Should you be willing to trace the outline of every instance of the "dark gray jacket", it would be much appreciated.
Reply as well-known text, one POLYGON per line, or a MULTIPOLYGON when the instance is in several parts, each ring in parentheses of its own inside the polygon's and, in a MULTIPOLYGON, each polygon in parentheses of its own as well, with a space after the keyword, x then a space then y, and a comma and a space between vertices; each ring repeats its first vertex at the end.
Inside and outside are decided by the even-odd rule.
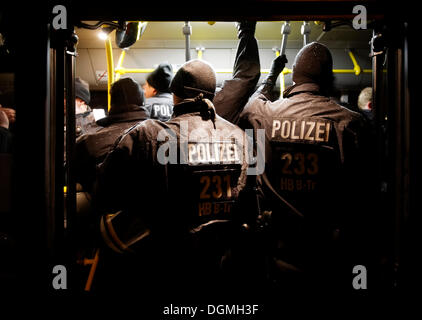
POLYGON ((82 184, 85 191, 91 192, 93 183, 96 177, 96 165, 102 162, 105 158, 108 152, 112 149, 115 144, 117 139, 128 129, 136 124, 149 118, 149 112, 143 107, 132 105, 132 111, 110 115, 97 121, 101 129, 93 133, 83 135, 77 139, 75 147, 75 163, 76 181, 82 184))
POLYGON ((338 230, 349 232, 352 220, 364 216, 362 209, 367 205, 358 202, 355 193, 364 194, 366 187, 362 180, 369 178, 366 168, 368 160, 365 143, 365 123, 362 116, 339 105, 329 98, 321 95, 317 83, 304 83, 292 87, 286 91, 286 98, 271 102, 264 94, 257 92, 247 104, 241 116, 240 126, 245 129, 249 128, 265 130, 265 174, 257 178, 258 186, 263 194, 261 208, 272 212, 272 219, 279 249, 275 255, 293 268, 317 270, 316 266, 323 268, 328 264, 326 258, 330 255, 329 250, 331 241, 338 230))
POLYGON ((225 81, 221 90, 217 92, 213 101, 217 114, 229 121, 235 124, 238 124, 239 116, 248 100, 256 88, 256 86, 260 77, 260 64, 258 46, 257 41, 252 33, 243 33, 240 39, 237 50, 233 71, 232 79, 225 81))
MULTIPOLYGON (((189 231, 212 220, 227 219, 231 216, 233 207, 245 185, 247 168, 246 157, 245 133, 238 127, 218 116, 213 120, 214 109, 209 99, 199 103, 191 99, 175 106, 172 118, 166 122, 150 119, 139 124, 125 134, 101 166, 99 175, 97 199, 102 213, 113 213, 122 209, 123 226, 114 232, 122 239, 113 242, 117 245, 136 238, 136 232, 142 233, 144 229, 129 226, 146 226, 155 234, 161 234, 168 238, 175 234, 189 234, 189 231)), ((119 250, 125 250, 121 245, 119 250)))
POLYGON ((168 121, 171 117, 173 110, 173 98, 171 93, 158 93, 156 96, 145 99, 145 106, 150 113, 150 119, 157 119, 161 121, 168 121))

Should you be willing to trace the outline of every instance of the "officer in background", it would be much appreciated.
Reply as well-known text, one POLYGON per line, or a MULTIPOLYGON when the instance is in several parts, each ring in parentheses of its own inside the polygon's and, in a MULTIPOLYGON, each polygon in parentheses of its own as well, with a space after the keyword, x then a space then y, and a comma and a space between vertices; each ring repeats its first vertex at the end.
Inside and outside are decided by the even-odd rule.
POLYGON ((256 88, 260 75, 260 64, 258 46, 257 41, 254 36, 256 25, 256 21, 244 21, 235 23, 238 31, 237 36, 240 41, 238 45, 233 70, 232 79, 225 81, 221 90, 217 92, 213 101, 217 114, 234 124, 238 124, 239 116, 248 100, 256 88))
POLYGON ((367 118, 370 123, 374 123, 374 115, 372 107, 372 101, 373 91, 371 87, 367 87, 363 89, 362 90, 358 97, 358 103, 359 111, 367 118))
POLYGON ((172 115, 173 109, 173 99, 169 88, 173 75, 173 70, 171 65, 167 62, 163 62, 151 73, 149 74, 143 87, 146 99, 146 105, 150 113, 152 119, 158 119, 162 121, 168 121, 172 115))
MULTIPOLYGON (((236 201, 246 182, 246 155, 245 134, 240 128, 216 115, 212 101, 216 87, 216 76, 212 66, 200 60, 190 60, 178 70, 171 84, 175 104, 171 120, 164 122, 150 119, 141 123, 126 133, 101 166, 98 187, 98 197, 101 213, 101 232, 106 244, 115 251, 121 253, 136 252, 141 253, 141 266, 130 262, 124 273, 130 273, 127 268, 134 268, 133 273, 145 281, 151 280, 154 287, 162 280, 165 287, 162 293, 174 293, 170 284, 179 283, 173 288, 180 291, 181 285, 190 287, 192 294, 207 282, 211 284, 223 252, 213 252, 216 241, 206 242, 212 246, 207 250, 202 246, 199 234, 205 234, 233 219, 236 212, 236 201)), ((117 283, 135 283, 133 276, 127 281, 120 279, 117 283)))
POLYGON ((144 95, 141 86, 131 78, 122 78, 115 82, 111 88, 111 106, 107 117, 100 119, 96 122, 100 127, 98 131, 80 136, 76 141, 75 150, 75 165, 76 181, 82 185, 85 191, 92 192, 92 186, 96 178, 96 165, 100 164, 114 145, 117 139, 123 134, 125 130, 144 120, 149 119, 149 113, 146 109, 144 100, 144 95))
POLYGON ((100 127, 96 123, 95 119, 94 114, 89 105, 91 97, 89 89, 89 84, 85 81, 78 77, 75 80, 75 111, 76 123, 75 127, 76 131, 76 137, 80 136, 80 135, 97 131, 100 127))
MULTIPOLYGON (((274 60, 269 75, 248 103, 241 115, 241 128, 265 129, 265 172, 257 178, 258 188, 262 194, 261 211, 271 215, 271 245, 269 249, 272 263, 271 278, 285 288, 296 287, 300 284, 309 286, 317 290, 336 283, 340 288, 351 289, 352 264, 366 263, 363 252, 365 235, 362 229, 368 221, 369 202, 355 196, 356 187, 360 187, 360 195, 368 193, 362 189, 369 188, 370 172, 364 158, 365 142, 363 136, 365 131, 363 118, 360 114, 342 107, 329 98, 333 82, 333 63, 330 51, 322 44, 314 42, 303 47, 296 56, 293 66, 293 85, 284 92, 284 98, 271 102, 269 97, 278 76, 287 61, 281 56, 274 60), (338 274, 342 281, 336 282, 338 274)), ((263 152, 261 147, 257 152, 263 152)))

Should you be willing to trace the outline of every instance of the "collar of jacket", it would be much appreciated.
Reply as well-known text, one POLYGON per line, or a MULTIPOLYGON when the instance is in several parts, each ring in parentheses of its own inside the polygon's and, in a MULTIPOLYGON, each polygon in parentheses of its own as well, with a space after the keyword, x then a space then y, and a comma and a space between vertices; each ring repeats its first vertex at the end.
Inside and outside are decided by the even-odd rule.
POLYGON ((171 99, 172 99, 172 94, 168 92, 159 92, 153 97, 158 97, 156 98, 160 97, 158 98, 165 97, 171 99))
POLYGON ((283 93, 283 97, 284 97, 288 98, 298 94, 308 92, 308 93, 312 93, 321 94, 320 91, 320 87, 318 84, 311 82, 306 82, 304 83, 298 83, 291 86, 286 89, 283 93))
POLYGON ((185 99, 180 103, 174 106, 173 111, 172 118, 174 118, 184 114, 195 113, 200 113, 203 107, 200 102, 196 101, 193 99, 185 99))
POLYGON ((141 107, 137 106, 136 110, 110 115, 95 122, 99 125, 105 127, 111 125, 115 123, 124 122, 134 121, 139 120, 139 121, 149 119, 150 115, 148 111, 142 105, 141 107))

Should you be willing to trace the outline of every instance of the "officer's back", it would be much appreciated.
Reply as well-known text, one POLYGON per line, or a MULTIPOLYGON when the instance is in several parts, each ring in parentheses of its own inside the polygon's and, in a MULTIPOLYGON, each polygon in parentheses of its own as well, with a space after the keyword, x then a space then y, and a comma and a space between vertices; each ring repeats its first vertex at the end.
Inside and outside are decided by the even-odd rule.
MULTIPOLYGON (((340 239, 350 231, 350 223, 352 215, 357 215, 357 202, 352 200, 353 189, 358 185, 362 160, 360 152, 360 135, 363 124, 362 117, 357 113, 347 110, 328 98, 328 94, 333 82, 332 65, 332 58, 328 48, 318 43, 311 43, 300 50, 293 65, 293 77, 294 85, 284 92, 285 98, 273 102, 264 94, 257 92, 249 102, 241 116, 241 126, 245 128, 264 129, 266 138, 265 151, 266 163, 265 172, 258 180, 265 196, 262 209, 272 211, 272 224, 274 233, 273 254, 276 269, 282 275, 288 272, 297 272, 319 277, 320 284, 324 283, 325 276, 338 266, 332 263, 344 263, 338 257, 337 247, 340 239)), ((268 87, 274 83, 267 82, 261 92, 268 92, 268 87)))
POLYGON ((199 285, 212 276, 212 272, 218 269, 219 260, 224 252, 215 252, 215 247, 202 236, 210 230, 217 229, 232 219, 238 196, 245 184, 247 167, 245 155, 244 132, 238 127, 217 116, 211 101, 214 95, 216 83, 215 72, 207 63, 197 60, 193 60, 183 65, 173 79, 171 88, 175 99, 175 104, 172 119, 166 122, 150 119, 136 126, 123 136, 117 146, 104 162, 99 182, 99 197, 104 213, 123 211, 112 219, 103 218, 104 230, 111 230, 111 226, 119 238, 116 242, 112 235, 105 236, 109 245, 123 252, 142 250, 147 242, 153 246, 151 262, 155 266, 154 273, 161 271, 161 275, 170 281, 194 281, 199 285))

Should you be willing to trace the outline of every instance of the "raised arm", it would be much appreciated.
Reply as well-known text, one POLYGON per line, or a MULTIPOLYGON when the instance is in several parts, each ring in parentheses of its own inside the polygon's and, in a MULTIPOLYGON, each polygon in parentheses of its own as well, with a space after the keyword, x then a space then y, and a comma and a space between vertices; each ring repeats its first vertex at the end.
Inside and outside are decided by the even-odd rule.
POLYGON ((244 106, 255 89, 260 76, 260 67, 258 47, 257 41, 254 36, 256 23, 255 21, 251 22, 247 21, 238 23, 237 24, 239 42, 236 55, 233 71, 233 78, 224 82, 223 88, 217 93, 213 101, 217 114, 231 122, 237 124, 239 120, 239 116, 242 111, 244 106))
POLYGON ((283 70, 287 62, 287 58, 284 54, 275 58, 272 62, 269 73, 255 93, 252 95, 251 100, 261 94, 263 94, 267 99, 271 99, 271 93, 273 90, 275 86, 277 79, 279 75, 283 70))

